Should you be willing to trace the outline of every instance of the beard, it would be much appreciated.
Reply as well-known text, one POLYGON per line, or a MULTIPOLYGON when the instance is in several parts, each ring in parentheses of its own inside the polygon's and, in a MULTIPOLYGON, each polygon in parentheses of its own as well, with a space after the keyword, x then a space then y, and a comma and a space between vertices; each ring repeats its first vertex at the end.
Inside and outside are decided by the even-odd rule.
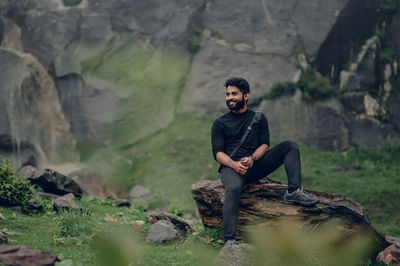
POLYGON ((226 101, 226 103, 228 107, 231 111, 237 111, 243 108, 245 104, 245 101, 244 96, 243 96, 241 101, 232 100, 226 101), (230 106, 229 103, 231 102, 235 102, 236 104, 234 106, 230 106))

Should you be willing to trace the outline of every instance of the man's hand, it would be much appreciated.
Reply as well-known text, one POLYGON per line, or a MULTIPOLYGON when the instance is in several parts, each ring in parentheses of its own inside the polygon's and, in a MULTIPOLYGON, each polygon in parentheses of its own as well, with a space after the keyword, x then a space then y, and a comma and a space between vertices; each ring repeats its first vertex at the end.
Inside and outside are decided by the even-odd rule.
POLYGON ((239 161, 238 162, 232 161, 232 163, 231 168, 235 171, 241 175, 245 175, 247 173, 248 167, 244 165, 239 161))
POLYGON ((248 168, 248 169, 252 167, 254 163, 253 159, 250 155, 249 157, 244 157, 240 159, 240 163, 248 168))

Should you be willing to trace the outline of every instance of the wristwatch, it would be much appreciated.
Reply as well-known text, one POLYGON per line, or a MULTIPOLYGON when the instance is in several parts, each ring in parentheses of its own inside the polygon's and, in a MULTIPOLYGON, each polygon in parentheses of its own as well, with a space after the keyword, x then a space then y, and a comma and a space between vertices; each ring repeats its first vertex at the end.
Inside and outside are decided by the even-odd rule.
POLYGON ((255 155, 254 154, 252 155, 251 156, 253 160, 254 163, 257 159, 255 155))

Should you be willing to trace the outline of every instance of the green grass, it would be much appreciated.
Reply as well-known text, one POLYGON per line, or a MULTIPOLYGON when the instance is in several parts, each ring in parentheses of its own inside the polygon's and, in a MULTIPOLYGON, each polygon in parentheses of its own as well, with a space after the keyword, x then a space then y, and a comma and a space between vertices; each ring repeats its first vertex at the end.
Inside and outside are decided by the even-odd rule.
MULTIPOLYGON (((218 165, 214 160, 211 152, 210 135, 210 130, 214 117, 208 116, 180 115, 165 129, 135 143, 122 147, 100 151, 93 161, 97 162, 94 166, 101 173, 119 180, 129 188, 136 184, 140 184, 159 191, 156 202, 152 204, 152 208, 161 207, 179 214, 194 212, 195 203, 190 194, 190 186, 200 179, 216 179, 216 173, 218 165)), ((400 144, 393 144, 381 149, 366 149, 356 146, 350 149, 346 155, 317 149, 300 144, 303 184, 308 189, 337 193, 353 199, 358 202, 366 208, 374 225, 384 233, 400 236, 400 205, 392 203, 400 201, 400 195, 398 191, 400 187, 400 144)), ((283 166, 274 173, 269 176, 286 184, 286 177, 283 166)), ((272 138, 272 146, 280 142, 272 138)))
POLYGON ((79 212, 67 211, 57 213, 50 208, 51 202, 47 204, 45 212, 29 216, 0 207, 0 212, 6 219, 0 221, 0 230, 7 232, 21 232, 23 236, 9 236, 9 245, 26 245, 32 248, 48 251, 63 261, 72 263, 67 265, 126 265, 123 261, 133 261, 138 265, 162 265, 166 263, 170 265, 177 263, 176 265, 199 265, 209 258, 214 258, 219 250, 215 245, 208 246, 199 241, 196 237, 191 235, 185 240, 178 240, 162 245, 146 243, 145 239, 150 223, 146 222, 139 229, 133 225, 135 221, 145 221, 145 213, 133 207, 116 208, 108 199, 85 197, 81 202, 89 212, 89 214, 83 214, 79 212), (108 254, 113 263, 107 264, 105 258, 108 254), (113 217, 116 221, 106 221, 105 217, 113 217), (104 248, 112 252, 105 254, 104 248))

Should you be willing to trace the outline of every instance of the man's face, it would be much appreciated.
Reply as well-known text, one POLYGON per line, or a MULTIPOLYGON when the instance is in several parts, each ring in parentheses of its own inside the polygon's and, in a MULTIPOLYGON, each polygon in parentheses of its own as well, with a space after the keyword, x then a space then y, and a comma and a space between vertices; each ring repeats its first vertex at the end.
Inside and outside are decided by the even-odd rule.
POLYGON ((233 111, 237 111, 241 109, 246 105, 246 101, 248 100, 249 96, 247 92, 244 96, 243 94, 237 87, 233 86, 228 86, 226 89, 226 103, 229 109, 233 111))

